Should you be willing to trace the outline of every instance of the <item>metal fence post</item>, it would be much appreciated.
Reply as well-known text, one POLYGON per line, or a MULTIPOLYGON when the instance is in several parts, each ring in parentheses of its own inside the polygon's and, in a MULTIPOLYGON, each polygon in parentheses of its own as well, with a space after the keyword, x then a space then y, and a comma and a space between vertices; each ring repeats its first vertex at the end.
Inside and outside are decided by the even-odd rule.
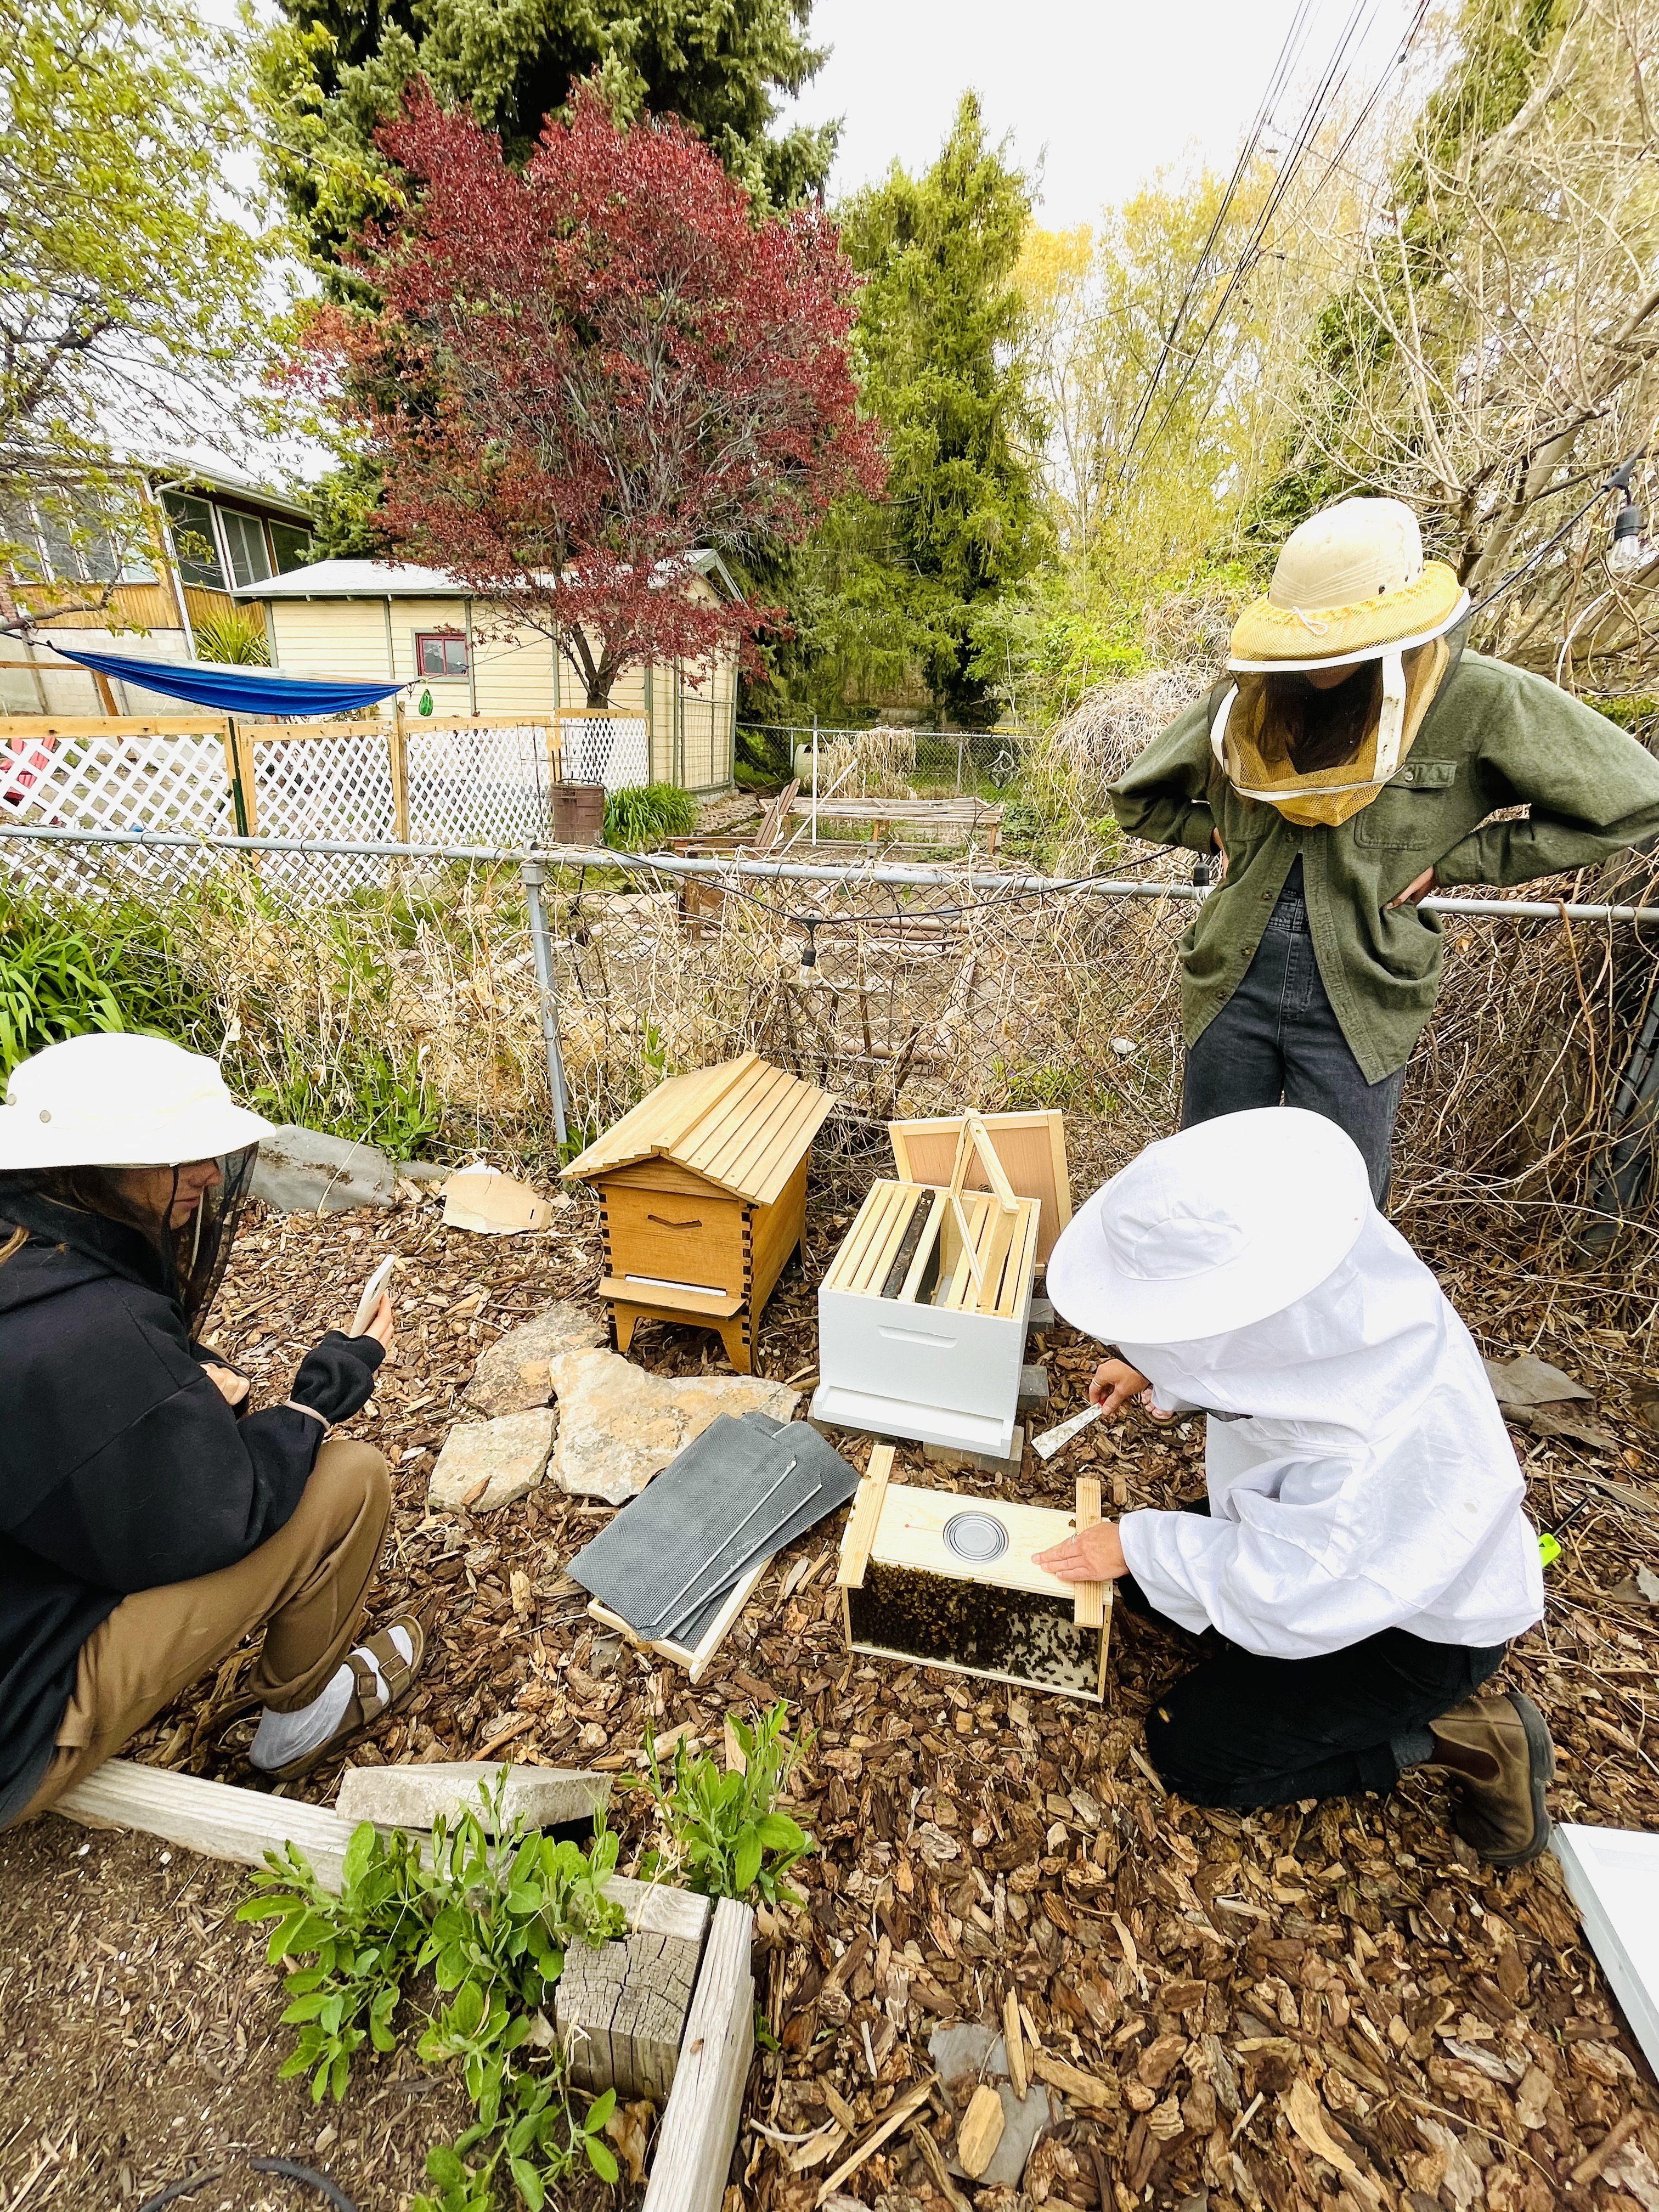
POLYGON ((547 874, 544 862, 526 860, 520 871, 526 897, 542 1026, 553 1106, 556 1141, 562 1149, 568 1140, 567 1117, 568 1096, 558 1029, 558 1004, 550 940, 541 895, 547 874))
POLYGON ((815 710, 812 728, 812 774, 811 842, 815 846, 817 842, 818 764, 818 716, 815 710))

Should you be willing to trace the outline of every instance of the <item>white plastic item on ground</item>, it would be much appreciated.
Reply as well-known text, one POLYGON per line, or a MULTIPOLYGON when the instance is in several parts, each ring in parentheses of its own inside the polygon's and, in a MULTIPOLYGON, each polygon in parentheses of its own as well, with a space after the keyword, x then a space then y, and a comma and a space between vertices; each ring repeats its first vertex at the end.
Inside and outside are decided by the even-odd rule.
POLYGON ((1659 2069, 1659 1834, 1577 1824, 1557 1824, 1552 1844, 1593 1949, 1650 2063, 1659 2069))
POLYGON ((484 1163, 475 1163, 451 1176, 441 1188, 445 1202, 444 1225, 481 1234, 499 1236, 544 1230, 551 1224, 552 1201, 538 1194, 530 1186, 484 1163))

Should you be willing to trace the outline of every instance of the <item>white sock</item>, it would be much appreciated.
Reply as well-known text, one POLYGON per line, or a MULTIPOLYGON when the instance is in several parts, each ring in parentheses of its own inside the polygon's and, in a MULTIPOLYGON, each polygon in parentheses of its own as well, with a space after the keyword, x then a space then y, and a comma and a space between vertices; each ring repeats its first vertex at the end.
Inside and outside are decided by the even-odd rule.
MULTIPOLYGON (((343 1662, 315 1698, 297 1711, 281 1712, 264 1708, 249 1753, 250 1764, 264 1771, 278 1768, 320 1747, 344 1718, 354 1690, 355 1680, 353 1667, 343 1662)), ((397 1626, 391 1632, 394 1645, 406 1662, 413 1656, 413 1643, 407 1631, 397 1626)), ((374 1671, 380 1694, 386 1695, 386 1683, 372 1653, 360 1646, 354 1655, 365 1660, 374 1671)))

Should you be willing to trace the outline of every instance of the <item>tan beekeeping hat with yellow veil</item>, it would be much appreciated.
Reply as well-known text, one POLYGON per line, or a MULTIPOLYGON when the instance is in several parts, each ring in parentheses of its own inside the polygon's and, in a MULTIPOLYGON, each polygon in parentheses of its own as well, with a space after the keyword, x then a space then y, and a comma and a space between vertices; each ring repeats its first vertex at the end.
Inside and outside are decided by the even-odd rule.
POLYGON ((1322 510, 1295 530, 1280 552, 1268 592, 1243 611, 1232 629, 1228 668, 1246 683, 1231 687, 1212 720, 1211 739, 1216 759, 1243 795, 1273 805, 1299 824, 1337 824, 1367 805, 1397 771, 1435 697, 1451 657, 1443 639, 1468 612, 1469 597, 1449 566, 1424 558, 1419 520, 1403 501, 1385 498, 1354 498, 1322 510), (1378 712, 1356 755, 1340 766, 1300 775, 1261 742, 1273 707, 1260 679, 1338 665, 1382 662, 1378 712))

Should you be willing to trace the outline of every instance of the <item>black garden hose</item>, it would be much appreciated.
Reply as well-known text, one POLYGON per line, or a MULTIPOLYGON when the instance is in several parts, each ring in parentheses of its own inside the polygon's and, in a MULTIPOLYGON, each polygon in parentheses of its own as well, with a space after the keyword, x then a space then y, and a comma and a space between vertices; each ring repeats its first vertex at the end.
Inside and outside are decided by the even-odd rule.
MULTIPOLYGON (((246 2162, 252 2170, 294 2180, 314 2191, 339 2212, 357 2212, 357 2209, 330 2179, 313 2169, 293 2160, 273 2155, 249 2158, 246 2162)), ((224 2166, 197 2171, 173 2182, 139 2207, 137 2212, 163 2212, 163 2209, 223 2176, 232 2169, 224 2166)))

